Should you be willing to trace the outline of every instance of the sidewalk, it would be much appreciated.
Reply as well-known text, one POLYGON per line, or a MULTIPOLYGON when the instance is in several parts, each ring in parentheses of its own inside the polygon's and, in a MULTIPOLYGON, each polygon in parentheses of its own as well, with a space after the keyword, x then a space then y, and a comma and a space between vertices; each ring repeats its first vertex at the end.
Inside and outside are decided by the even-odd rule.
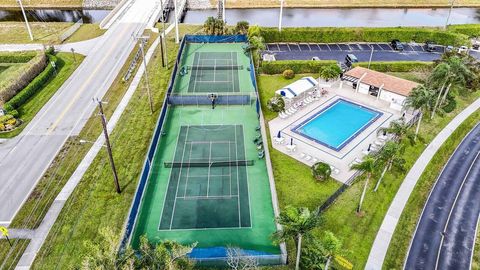
POLYGON ((457 115, 432 141, 417 160, 411 169, 408 173, 396 194, 387 212, 375 239, 366 264, 365 269, 370 270, 374 270, 381 269, 392 237, 401 215, 412 192, 417 182, 428 164, 438 150, 460 124, 473 113, 480 108, 480 99, 478 99, 457 115))
MULTIPOLYGON (((30 243, 17 264, 16 269, 29 269, 33 263, 37 254, 66 202, 98 153, 103 147, 105 141, 103 133, 101 133, 91 148, 63 188, 55 199, 39 227, 33 231, 17 229, 11 229, 13 239, 15 234, 21 238, 26 238, 31 239, 30 243)), ((109 121, 107 127, 108 132, 111 133, 120 119, 121 116, 138 86, 145 70, 143 65, 140 66, 127 91, 109 121)), ((146 54, 146 61, 149 62, 152 57, 155 50, 159 43, 159 39, 156 39, 146 54)))

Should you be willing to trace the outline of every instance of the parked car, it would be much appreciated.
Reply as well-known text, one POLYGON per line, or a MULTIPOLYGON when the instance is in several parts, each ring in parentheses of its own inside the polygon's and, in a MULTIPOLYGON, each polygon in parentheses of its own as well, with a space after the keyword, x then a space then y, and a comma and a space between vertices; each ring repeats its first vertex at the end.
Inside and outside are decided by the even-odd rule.
POLYGON ((358 58, 353 54, 347 54, 345 58, 345 64, 349 67, 351 67, 353 63, 354 63, 358 62, 358 58))
POLYGON ((317 56, 314 56, 314 58, 313 56, 311 60, 315 61, 319 61, 321 59, 317 56))
POLYGON ((476 43, 472 45, 472 49, 477 50, 479 50, 480 48, 480 43, 476 43))
POLYGON ((458 53, 467 53, 468 51, 468 47, 464 46, 460 46, 458 49, 458 53))
POLYGON ((424 48, 427 52, 432 52, 436 50, 436 47, 434 42, 432 41, 426 41, 424 48))
POLYGON ((403 51, 404 48, 402 43, 397 39, 395 39, 391 41, 391 45, 393 49, 399 51, 403 51))
POLYGON ((448 45, 450 46, 446 46, 445 51, 446 52, 452 52, 454 48, 452 47, 454 46, 448 45))

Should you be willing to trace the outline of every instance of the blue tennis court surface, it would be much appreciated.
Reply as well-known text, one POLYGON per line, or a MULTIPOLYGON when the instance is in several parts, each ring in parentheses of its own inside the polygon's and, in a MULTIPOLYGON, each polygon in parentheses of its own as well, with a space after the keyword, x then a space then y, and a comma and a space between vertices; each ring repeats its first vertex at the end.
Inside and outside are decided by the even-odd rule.
POLYGON ((293 129, 293 131, 314 141, 337 151, 341 150, 344 146, 354 138, 362 131, 382 115, 382 113, 360 105, 341 99, 334 102, 319 112, 309 118, 293 129))

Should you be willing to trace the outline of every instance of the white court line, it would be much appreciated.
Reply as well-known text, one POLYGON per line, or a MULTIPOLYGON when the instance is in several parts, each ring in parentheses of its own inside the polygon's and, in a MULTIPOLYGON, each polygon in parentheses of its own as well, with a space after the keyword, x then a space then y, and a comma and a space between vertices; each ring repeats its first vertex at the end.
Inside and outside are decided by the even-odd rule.
MULTIPOLYGON (((195 71, 194 83, 193 92, 196 93, 196 84, 198 80, 197 81, 198 75, 198 67, 195 71)), ((198 59, 202 58, 201 57, 201 52, 197 52, 198 54, 198 59)), ((193 75, 192 73, 191 77, 193 75)), ((197 62, 199 62, 198 60, 197 62)))
POLYGON ((199 200, 216 199, 230 199, 240 196, 238 195, 217 195, 213 196, 191 196, 177 197, 177 199, 190 200, 199 200))
MULTIPOLYGON (((208 197, 209 193, 210 180, 210 176, 211 166, 209 166, 208 169, 207 186, 207 192, 206 196, 208 197)), ((212 147, 212 142, 210 142, 209 147, 209 164, 211 164, 212 147)))
MULTIPOLYGON (((187 192, 188 185, 188 181, 190 173, 190 168, 191 168, 189 165, 187 172, 187 176, 185 182, 184 196, 186 196, 187 192)), ((193 146, 194 145, 190 144, 189 159, 190 160, 191 155, 193 146)), ((180 183, 181 179, 179 179, 179 181, 178 186, 180 183)), ((186 143, 185 146, 187 145, 186 143)))
MULTIPOLYGON (((237 131, 237 126, 236 124, 234 129, 235 139, 235 154, 238 159, 238 150, 237 131)), ((237 201, 238 209, 239 227, 241 227, 241 217, 240 206, 241 208, 240 201, 240 196, 236 197, 239 199, 237 201)), ((239 169, 240 168, 236 167, 236 171, 237 175, 236 179, 237 185, 237 191, 238 195, 240 195, 239 182, 239 169)))
MULTIPOLYGON (((180 167, 178 179, 176 191, 174 203, 172 211, 171 219, 170 224, 170 230, 172 227, 175 210, 176 204, 176 199, 178 196, 179 183, 181 178, 182 170, 182 165, 180 167)), ((185 148, 187 147, 184 147, 182 155, 182 162, 181 164, 183 164, 185 153, 185 148)), ((189 126, 187 126, 186 137, 185 135, 185 140, 186 142, 188 138, 189 126)))

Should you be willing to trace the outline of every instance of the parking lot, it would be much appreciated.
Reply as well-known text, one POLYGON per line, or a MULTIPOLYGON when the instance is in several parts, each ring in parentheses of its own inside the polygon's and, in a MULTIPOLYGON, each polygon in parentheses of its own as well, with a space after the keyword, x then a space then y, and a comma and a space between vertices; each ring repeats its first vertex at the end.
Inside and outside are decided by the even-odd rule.
POLYGON ((361 62, 368 61, 373 50, 372 61, 432 61, 440 58, 445 49, 445 46, 435 46, 436 50, 433 52, 426 52, 423 44, 409 43, 404 43, 404 51, 396 51, 387 43, 301 43, 268 43, 266 53, 274 54, 277 60, 309 60, 316 56, 323 60, 332 60, 343 61, 347 53, 354 53, 361 62))

